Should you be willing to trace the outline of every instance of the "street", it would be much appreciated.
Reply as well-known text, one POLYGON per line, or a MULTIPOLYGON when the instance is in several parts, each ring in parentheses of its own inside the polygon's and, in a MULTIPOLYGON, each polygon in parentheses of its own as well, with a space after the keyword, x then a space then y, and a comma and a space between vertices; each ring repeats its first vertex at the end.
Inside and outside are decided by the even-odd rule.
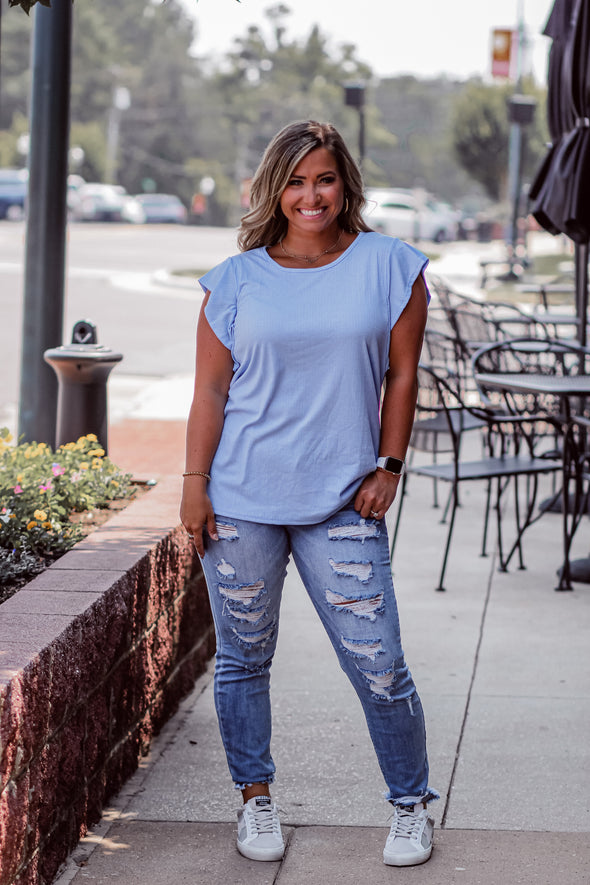
MULTIPOLYGON (((124 359, 114 371, 109 382, 109 393, 111 420, 129 412, 130 404, 136 404, 143 417, 148 406, 147 399, 164 400, 164 416, 172 404, 161 379, 173 378, 180 386, 182 402, 175 408, 183 410, 193 382, 195 329, 201 297, 196 277, 237 250, 234 229, 155 225, 138 226, 111 224, 70 224, 68 232, 64 334, 63 344, 70 340, 72 326, 79 319, 91 320, 97 326, 99 342, 123 353, 124 359), (169 279, 167 272, 176 269, 196 270, 195 279, 169 279)), ((1 221, 0 226, 0 349, 2 356, 2 371, 0 375, 0 426, 7 425, 15 431, 19 389, 25 224, 1 221)))

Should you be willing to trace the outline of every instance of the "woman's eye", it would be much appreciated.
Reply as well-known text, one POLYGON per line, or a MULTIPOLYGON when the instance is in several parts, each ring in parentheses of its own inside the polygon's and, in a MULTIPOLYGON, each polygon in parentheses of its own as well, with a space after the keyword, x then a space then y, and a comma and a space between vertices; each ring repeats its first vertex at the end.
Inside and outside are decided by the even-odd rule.
POLYGON ((336 177, 332 176, 326 176, 321 179, 321 183, 326 184, 330 184, 334 183, 336 177))
POLYGON ((293 179, 288 182, 289 186, 297 186, 301 184, 301 179, 293 179))

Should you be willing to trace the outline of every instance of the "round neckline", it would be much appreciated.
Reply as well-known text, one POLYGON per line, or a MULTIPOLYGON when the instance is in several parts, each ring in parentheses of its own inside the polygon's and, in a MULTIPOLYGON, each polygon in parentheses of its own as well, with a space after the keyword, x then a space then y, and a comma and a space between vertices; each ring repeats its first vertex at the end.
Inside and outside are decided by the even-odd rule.
POLYGON ((298 273, 302 273, 318 272, 326 270, 336 265, 346 257, 361 237, 365 231, 358 231, 355 238, 343 252, 335 259, 327 264, 317 267, 309 267, 295 268, 285 267, 269 255, 267 247, 260 247, 265 258, 282 271, 298 273))

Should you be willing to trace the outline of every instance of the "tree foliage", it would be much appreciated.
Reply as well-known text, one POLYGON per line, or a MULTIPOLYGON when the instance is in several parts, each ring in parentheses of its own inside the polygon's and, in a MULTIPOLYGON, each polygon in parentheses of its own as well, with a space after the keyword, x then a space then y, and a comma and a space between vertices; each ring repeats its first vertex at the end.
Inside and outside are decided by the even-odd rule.
MULTIPOLYGON (((290 7, 279 1, 267 8, 265 24, 248 28, 221 58, 199 55, 198 27, 178 0, 78 0, 74 3, 70 143, 84 149, 84 161, 75 171, 88 180, 102 180, 105 176, 109 125, 117 124, 116 180, 134 194, 148 185, 179 195, 188 207, 203 178, 214 178, 217 187, 209 200, 208 221, 236 224, 240 214, 240 187, 253 173, 270 138, 283 125, 295 119, 312 118, 334 122, 356 155, 360 121, 356 109, 345 106, 343 86, 350 81, 366 82, 366 150, 363 168, 366 185, 422 187, 454 203, 467 193, 484 191, 495 199, 502 194, 507 164, 508 128, 504 90, 474 82, 466 84, 443 78, 427 81, 410 76, 374 80, 370 66, 359 59, 353 43, 335 45, 318 26, 311 26, 307 36, 293 39, 289 32, 290 7), (130 106, 115 113, 113 101, 119 89, 129 90, 130 106)), ((3 18, 0 162, 6 166, 22 163, 16 147, 27 111, 30 82, 30 18, 14 13, 3 18)), ((530 166, 543 151, 543 126, 536 124, 529 131, 530 166)), ((201 4, 198 15, 207 16, 207 4, 201 4)), ((24 8, 31 0, 10 0, 24 8)))
MULTIPOLYGON (((508 102, 514 91, 512 85, 494 86, 486 85, 479 81, 471 81, 456 100, 452 123, 453 147, 460 163, 473 179, 479 182, 492 200, 499 200, 505 193, 508 158, 509 133, 508 102)), ((523 171, 526 176, 531 174, 538 164, 544 152, 544 143, 547 137, 545 119, 541 111, 542 105, 540 101, 534 123, 524 129, 526 149, 523 153, 523 171)))
POLYGON ((34 5, 38 2, 42 5, 46 7, 51 7, 51 0, 8 0, 10 7, 15 7, 19 6, 28 14, 34 5))

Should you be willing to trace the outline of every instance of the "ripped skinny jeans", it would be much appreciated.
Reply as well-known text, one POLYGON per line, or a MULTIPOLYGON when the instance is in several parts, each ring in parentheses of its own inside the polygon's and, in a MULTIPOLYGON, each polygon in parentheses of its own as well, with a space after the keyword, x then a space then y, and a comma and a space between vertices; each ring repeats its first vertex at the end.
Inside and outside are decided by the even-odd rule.
POLYGON ((438 794, 429 788, 425 730, 422 706, 403 655, 385 521, 365 520, 349 505, 322 523, 310 525, 267 525, 216 515, 218 542, 207 537, 203 564, 215 625, 217 645, 214 685, 216 711, 230 772, 237 789, 253 783, 272 783, 275 772, 270 746, 271 731, 270 670, 277 642, 280 603, 288 559, 291 554, 311 600, 327 632, 338 657, 361 702, 378 761, 388 788, 386 798, 395 805, 438 798, 438 794))

